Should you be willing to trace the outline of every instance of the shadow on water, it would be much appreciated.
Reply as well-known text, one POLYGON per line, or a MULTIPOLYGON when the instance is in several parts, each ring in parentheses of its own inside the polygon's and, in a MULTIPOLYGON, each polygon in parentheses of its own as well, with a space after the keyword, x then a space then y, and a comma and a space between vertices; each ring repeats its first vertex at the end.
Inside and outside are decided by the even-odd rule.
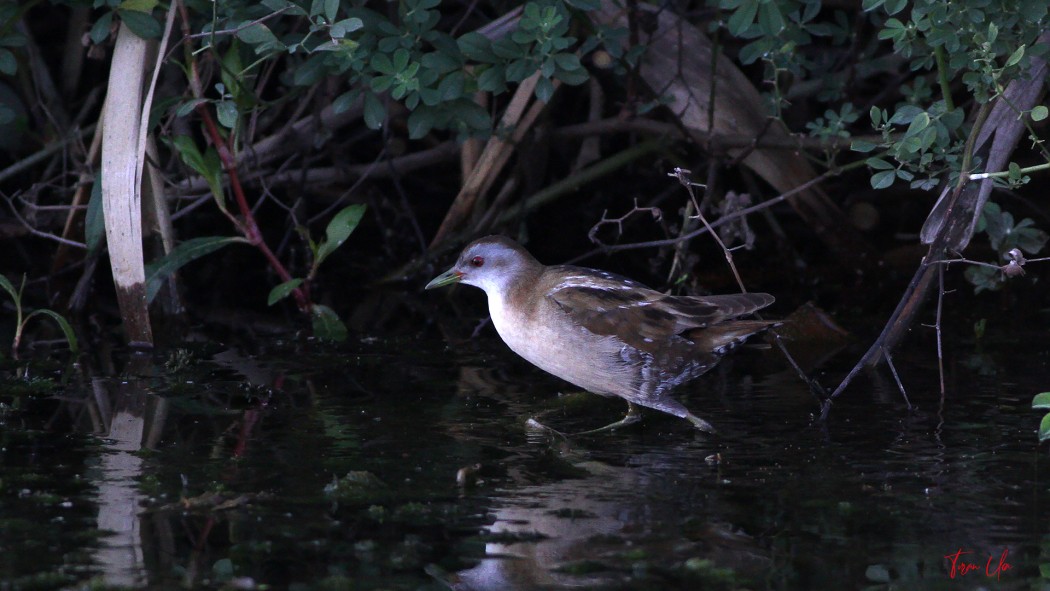
POLYGON ((496 341, 484 338, 450 353, 443 341, 362 341, 338 351, 308 343, 271 341, 250 352, 199 343, 152 356, 125 356, 112 371, 64 383, 7 378, 1 383, 0 589, 50 589, 86 585, 141 588, 400 589, 808 589, 863 588, 951 589, 1040 587, 1050 559, 1046 504, 1047 463, 1033 433, 1040 417, 1029 408, 1032 394, 1045 389, 1045 354, 993 359, 963 353, 949 369, 949 396, 942 402, 926 350, 911 363, 903 352, 896 359, 917 409, 907 412, 892 380, 877 373, 857 382, 823 426, 811 421, 817 407, 808 391, 768 352, 746 352, 687 389, 682 400, 721 430, 717 439, 698 433, 683 421, 655 414, 620 432, 569 441, 525 428, 525 419, 544 412, 544 421, 569 431, 606 424, 624 411, 621 403, 592 396, 554 396, 564 384, 520 363, 496 341))

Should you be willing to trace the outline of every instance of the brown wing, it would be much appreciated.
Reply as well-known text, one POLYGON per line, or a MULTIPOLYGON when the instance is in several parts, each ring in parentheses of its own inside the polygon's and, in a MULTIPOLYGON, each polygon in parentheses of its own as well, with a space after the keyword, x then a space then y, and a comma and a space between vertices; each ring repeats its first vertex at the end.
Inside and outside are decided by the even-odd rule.
POLYGON ((665 296, 661 302, 668 307, 674 309, 682 319, 682 324, 688 324, 687 328, 696 328, 708 326, 712 324, 752 313, 766 307, 776 301, 772 295, 764 293, 740 293, 734 294, 703 296, 665 296))
POLYGON ((670 338, 689 329, 706 327, 724 320, 752 312, 772 303, 773 297, 767 294, 738 294, 702 297, 668 296, 647 288, 643 285, 611 274, 587 269, 566 267, 574 273, 552 289, 548 295, 574 322, 595 334, 613 336, 640 350, 652 350, 665 345, 670 338))

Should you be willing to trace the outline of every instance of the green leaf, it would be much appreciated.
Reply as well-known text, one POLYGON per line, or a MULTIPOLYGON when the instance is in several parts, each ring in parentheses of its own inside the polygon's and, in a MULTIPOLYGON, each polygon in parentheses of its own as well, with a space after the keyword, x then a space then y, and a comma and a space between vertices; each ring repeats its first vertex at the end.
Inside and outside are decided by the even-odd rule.
POLYGON ((910 156, 915 154, 920 151, 922 144, 920 138, 913 136, 904 136, 906 137, 895 145, 899 153, 898 160, 911 160, 910 156))
POLYGON ((69 346, 71 352, 75 357, 78 352, 78 345, 75 333, 68 321, 55 311, 48 309, 38 309, 27 315, 24 322, 26 322, 33 317, 39 315, 44 315, 52 318, 63 332, 69 346))
POLYGON ((402 48, 395 51, 393 57, 393 64, 394 72, 389 73, 400 73, 404 72, 406 76, 410 76, 414 74, 414 72, 405 72, 410 60, 410 53, 405 49, 402 48))
POLYGON ((342 113, 348 110, 358 99, 360 94, 358 90, 351 90, 342 94, 333 101, 332 106, 333 111, 336 115, 342 113))
POLYGON ((455 100, 463 96, 465 85, 465 78, 462 72, 453 72, 442 79, 437 88, 442 101, 450 101, 455 100))
POLYGON ((246 239, 239 237, 210 236, 194 238, 181 243, 170 252, 159 259, 147 265, 146 275, 147 289, 147 301, 152 301, 158 292, 164 280, 180 268, 193 261, 230 244, 239 243, 249 243, 246 239))
POLYGON ((224 558, 215 561, 212 565, 212 572, 217 579, 221 581, 232 579, 235 573, 234 566, 232 560, 228 558, 224 558))
POLYGON ((20 308, 20 295, 11 282, 4 275, 0 274, 0 288, 4 289, 13 299, 16 308, 20 308))
POLYGON ((1025 45, 1021 45, 1009 57, 1006 62, 1006 67, 1012 66, 1018 63, 1023 58, 1025 51, 1025 45))
POLYGON ((601 0, 566 0, 569 5, 579 10, 588 11, 598 10, 601 6, 601 0))
POLYGON ((487 37, 475 32, 471 32, 462 36, 457 39, 457 44, 462 54, 468 59, 485 63, 495 63, 495 57, 492 50, 491 42, 487 37))
POLYGON ((905 137, 910 137, 915 135, 927 128, 930 123, 930 119, 929 114, 925 112, 921 112, 914 117, 905 133, 905 137))
POLYGON ((335 312, 330 308, 323 305, 315 304, 311 309, 311 317, 314 336, 319 339, 337 342, 342 342, 346 340, 348 332, 346 327, 335 312))
POLYGON ((727 25, 729 32, 734 36, 741 37, 746 30, 754 21, 759 9, 760 0, 744 0, 739 7, 728 20, 727 25))
POLYGON ((873 189, 882 189, 887 188, 893 184, 896 175, 894 170, 885 170, 875 173, 870 179, 870 183, 873 189))
POLYGON ((326 229, 326 238, 318 247, 314 265, 318 266, 333 252, 346 241, 358 225, 366 210, 366 206, 362 204, 355 204, 347 207, 336 214, 329 223, 326 229))
POLYGON ((4 48, 0 48, 0 73, 10 76, 15 74, 17 70, 17 60, 12 52, 4 48))
POLYGON ((389 56, 385 53, 375 53, 370 62, 370 67, 374 70, 383 74, 392 75, 398 73, 394 65, 389 56))
POLYGON ((902 10, 907 6, 907 0, 886 0, 884 5, 886 10, 887 14, 892 15, 896 14, 902 10))
POLYGON ((494 66, 484 70, 478 77, 477 83, 479 90, 487 92, 499 93, 505 88, 505 69, 501 66, 494 66))
POLYGON ((246 43, 253 46, 272 43, 279 43, 279 41, 269 28, 263 23, 256 22, 251 25, 237 31, 236 37, 246 43))
POLYGON ((89 252, 96 252, 100 246, 105 235, 105 226, 102 201, 101 174, 100 169, 95 176, 85 218, 85 241, 89 252))
POLYGON ((1050 414, 1046 414, 1043 418, 1040 423, 1039 430, 1039 438, 1040 442, 1047 441, 1045 440, 1050 439, 1050 414))
POLYGON ((872 157, 866 160, 866 164, 870 167, 877 170, 890 170, 895 168, 895 166, 889 162, 881 158, 872 157))
POLYGON ((869 112, 870 117, 874 126, 879 126, 882 121, 882 112, 880 108, 876 106, 872 106, 869 112))
POLYGON ((567 71, 574 71, 582 68, 582 65, 577 55, 563 52, 564 53, 557 53, 551 56, 554 62, 559 69, 567 71))
POLYGON ((267 8, 272 12, 283 10, 288 14, 298 16, 308 16, 307 12, 297 5, 287 0, 261 0, 261 4, 267 8))
POLYGON ((330 36, 341 39, 345 37, 348 33, 364 28, 364 22, 359 18, 353 17, 336 22, 330 27, 330 36))
POLYGON ((274 287, 269 293, 266 305, 271 306, 290 295, 293 291, 303 283, 303 279, 297 278, 282 283, 274 287))
POLYGON ((778 34, 785 28, 784 19, 776 2, 767 2, 760 5, 758 16, 761 29, 767 35, 773 36, 778 34))
POLYGON ((104 14, 95 22, 90 31, 89 36, 92 42, 97 45, 102 43, 108 38, 114 13, 111 11, 104 14))
POLYGON ((557 69, 555 62, 551 58, 543 61, 540 67, 540 73, 542 77, 548 78, 552 77, 557 69))
POLYGON ((176 117, 183 117, 187 115, 197 108, 201 104, 209 103, 208 99, 200 98, 196 99, 191 99, 181 104, 176 111, 176 117))
POLYGON ((126 10, 137 11, 149 14, 157 6, 158 2, 157 0, 125 0, 117 7, 121 10, 126 10))
POLYGON ((545 103, 549 103, 555 89, 550 79, 541 77, 536 84, 534 91, 536 98, 545 103))
POLYGON ((925 112, 920 108, 913 105, 902 105, 890 118, 888 123, 893 124, 900 124, 911 123, 912 120, 920 114, 925 112))
POLYGON ((1032 408, 1037 409, 1050 409, 1050 392, 1044 392, 1036 395, 1033 399, 1032 404, 1032 408))
POLYGON ((231 99, 235 101, 239 98, 245 95, 244 88, 238 77, 244 69, 244 65, 241 58, 242 54, 241 48, 243 44, 237 43, 233 43, 231 49, 222 55, 221 82, 216 85, 217 90, 220 84, 223 86, 219 93, 225 99, 231 99))
POLYGON ((1030 113, 1030 116, 1033 121, 1041 121, 1047 118, 1047 117, 1050 112, 1046 106, 1040 105, 1033 108, 1030 113))
POLYGON ((754 63, 769 52, 771 44, 768 37, 762 37, 755 41, 744 46, 740 51, 738 55, 740 62, 746 65, 754 63))
POLYGON ((581 67, 580 69, 571 71, 559 69, 555 74, 555 78, 569 85, 574 86, 581 84, 587 81, 589 77, 588 71, 581 67))
POLYGON ((206 180, 213 195, 219 203, 220 207, 224 207, 224 194, 222 186, 222 167, 217 153, 214 148, 209 146, 206 152, 202 154, 197 147, 193 139, 188 136, 176 136, 171 143, 183 161, 206 180))
POLYGON ((492 51, 495 56, 504 60, 520 59, 526 57, 526 48, 519 44, 508 38, 504 38, 493 42, 491 47, 492 51))
POLYGON ((172 144, 182 160, 186 164, 199 174, 205 175, 207 172, 203 157, 192 138, 184 135, 173 137, 172 144))
POLYGON ((409 116, 407 122, 410 139, 419 139, 425 136, 434 127, 435 119, 433 110, 428 108, 421 108, 412 112, 409 116))
POLYGON ((335 22, 338 15, 339 0, 325 0, 324 9, 325 17, 329 23, 335 22))
POLYGON ((979 294, 983 291, 995 291, 1001 288, 1002 283, 1001 278, 1002 274, 998 269, 981 266, 968 266, 964 272, 964 276, 971 284, 975 286, 975 294, 979 294))
MULTIPOLYGON (((1029 254, 1036 254, 1041 251, 1050 237, 1047 233, 1036 228, 1021 228, 1019 223, 1019 227, 1015 229, 1016 241, 1017 247, 1029 254)), ((1021 222, 1031 222, 1031 220, 1027 218, 1021 222)))
POLYGON ((118 9, 117 11, 123 23, 127 25, 132 32, 143 39, 148 39, 159 38, 162 32, 162 28, 160 24, 150 13, 146 13, 135 10, 124 10, 118 9))
POLYGON ((364 110, 363 115, 366 126, 372 129, 380 129, 385 121, 386 115, 386 111, 384 105, 374 93, 366 92, 364 95, 364 110))
POLYGON ((883 584, 891 582, 892 578, 888 568, 881 564, 876 564, 867 566, 865 575, 868 580, 877 583, 883 584))
POLYGON ((10 123, 16 119, 17 113, 6 104, 0 104, 0 126, 10 123))
POLYGON ((851 143, 851 150, 862 153, 867 153, 875 150, 878 146, 877 144, 864 140, 854 139, 851 143))
POLYGON ((440 75, 455 71, 461 68, 462 64, 460 60, 456 59, 456 56, 440 51, 425 53, 421 58, 420 61, 424 68, 435 72, 440 75))
POLYGON ((297 68, 294 69, 293 76, 293 82, 299 86, 309 86, 319 82, 326 73, 324 65, 324 61, 327 57, 322 53, 317 53, 297 68))
MULTIPOLYGON (((396 79, 393 75, 381 75, 373 78, 370 82, 370 89, 375 93, 382 93, 387 91, 392 86, 396 79)), ((396 99, 399 97, 395 96, 393 97, 396 99)))
POLYGON ((233 129, 236 125, 238 116, 238 112, 236 104, 233 101, 225 100, 217 103, 216 107, 217 111, 217 118, 220 124, 229 129, 233 129))

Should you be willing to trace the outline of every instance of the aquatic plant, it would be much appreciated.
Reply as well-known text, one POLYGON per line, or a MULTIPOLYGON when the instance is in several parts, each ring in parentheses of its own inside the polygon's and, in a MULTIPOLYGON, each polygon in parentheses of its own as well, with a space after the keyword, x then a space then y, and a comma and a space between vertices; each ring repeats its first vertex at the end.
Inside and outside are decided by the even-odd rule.
POLYGON ((38 316, 49 317, 55 322, 62 332, 75 359, 78 352, 77 338, 69 322, 61 315, 51 309, 37 309, 26 314, 22 302, 22 296, 25 285, 24 276, 20 287, 16 290, 13 284, 4 276, 0 274, 0 287, 8 293, 12 298, 16 314, 16 326, 11 348, 13 358, 18 360, 18 351, 22 338, 24 330, 29 321, 38 316))

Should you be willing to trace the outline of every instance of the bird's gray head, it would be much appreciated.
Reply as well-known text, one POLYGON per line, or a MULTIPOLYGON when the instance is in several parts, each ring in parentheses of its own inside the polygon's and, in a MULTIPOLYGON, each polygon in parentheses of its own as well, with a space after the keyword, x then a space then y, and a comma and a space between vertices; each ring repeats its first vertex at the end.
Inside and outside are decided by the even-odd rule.
POLYGON ((478 239, 465 247, 454 266, 428 283, 426 289, 434 288, 459 282, 478 287, 488 292, 493 290, 502 294, 515 283, 541 266, 526 250, 513 240, 502 236, 493 235, 478 239))

